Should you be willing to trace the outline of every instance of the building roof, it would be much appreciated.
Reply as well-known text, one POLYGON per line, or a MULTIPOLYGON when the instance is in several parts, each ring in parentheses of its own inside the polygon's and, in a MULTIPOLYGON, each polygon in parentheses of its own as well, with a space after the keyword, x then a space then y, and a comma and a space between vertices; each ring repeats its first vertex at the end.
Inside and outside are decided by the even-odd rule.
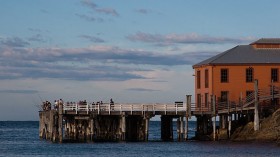
MULTIPOLYGON (((280 48, 256 48, 251 45, 240 45, 235 47, 217 55, 203 61, 194 65, 193 64, 193 68, 200 66, 206 65, 237 64, 280 64, 280 48)), ((280 38, 277 38, 273 39, 261 39, 253 43, 255 44, 266 43, 270 44, 278 42, 280 43, 280 38)))
POLYGON ((256 44, 280 44, 280 38, 262 38, 252 43, 251 44, 251 45, 256 44))

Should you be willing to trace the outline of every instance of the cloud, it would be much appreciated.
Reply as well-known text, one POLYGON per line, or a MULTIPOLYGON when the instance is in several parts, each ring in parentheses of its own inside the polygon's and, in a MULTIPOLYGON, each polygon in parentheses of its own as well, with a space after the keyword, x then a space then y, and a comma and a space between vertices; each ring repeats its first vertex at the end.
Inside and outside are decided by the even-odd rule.
POLYGON ((39 33, 43 31, 41 29, 33 28, 28 28, 29 31, 39 33))
POLYGON ((0 93, 17 94, 35 94, 40 92, 36 90, 27 90, 29 89, 23 90, 13 90, 10 89, 6 90, 0 90, 0 93))
POLYGON ((78 37, 83 38, 89 40, 91 42, 98 43, 102 43, 106 42, 102 39, 94 36, 86 35, 81 35, 78 37))
POLYGON ((93 2, 90 0, 83 0, 80 2, 84 5, 93 9, 96 9, 97 7, 97 5, 93 2))
POLYGON ((97 12, 102 13, 109 15, 115 16, 119 16, 118 12, 114 9, 112 8, 99 8, 101 9, 96 9, 97 12))
POLYGON ((131 91, 142 92, 157 92, 161 90, 148 89, 144 88, 129 88, 125 90, 131 91))
POLYGON ((204 35, 200 35, 195 33, 189 34, 169 34, 165 35, 157 34, 153 34, 141 32, 136 32, 138 33, 134 34, 125 37, 131 41, 135 41, 133 42, 139 41, 147 43, 155 43, 159 45, 180 44, 219 44, 232 43, 236 44, 241 43, 251 42, 256 39, 251 37, 243 38, 235 38, 219 37, 215 37, 204 35))
POLYGON ((36 34, 28 38, 28 42, 29 41, 42 42, 43 43, 47 41, 48 40, 44 39, 44 37, 40 34, 36 34))
POLYGON ((81 1, 82 5, 83 5, 89 8, 98 13, 101 13, 114 16, 119 16, 118 12, 114 9, 112 8, 100 8, 93 2, 89 0, 83 0, 81 1))
POLYGON ((151 14, 162 15, 162 13, 152 10, 148 9, 140 8, 142 9, 139 9, 135 10, 135 12, 140 14, 147 15, 151 14))
POLYGON ((76 13, 75 15, 82 19, 84 19, 91 22, 96 22, 94 21, 98 22, 102 22, 105 21, 101 18, 97 18, 92 16, 90 16, 83 14, 78 14, 76 13))
POLYGON ((12 37, 10 38, 0 38, 0 45, 2 45, 10 47, 25 47, 30 45, 30 43, 18 37, 12 37))
POLYGON ((145 14, 151 13, 151 10, 145 9, 139 9, 135 11, 138 13, 145 14))

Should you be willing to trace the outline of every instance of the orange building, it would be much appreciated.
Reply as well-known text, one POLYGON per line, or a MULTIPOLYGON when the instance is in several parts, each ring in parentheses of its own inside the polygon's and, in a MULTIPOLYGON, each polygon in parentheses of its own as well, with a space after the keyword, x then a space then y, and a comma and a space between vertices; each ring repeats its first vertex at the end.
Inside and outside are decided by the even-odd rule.
POLYGON ((280 63, 280 38, 264 38, 247 45, 239 45, 233 48, 201 62, 192 66, 195 71, 195 95, 196 109, 200 109, 202 111, 210 111, 211 106, 210 103, 210 96, 214 94, 219 102, 238 102, 240 98, 244 98, 254 92, 254 80, 258 79, 258 89, 269 89, 272 84, 276 86, 280 85, 279 75, 280 63))

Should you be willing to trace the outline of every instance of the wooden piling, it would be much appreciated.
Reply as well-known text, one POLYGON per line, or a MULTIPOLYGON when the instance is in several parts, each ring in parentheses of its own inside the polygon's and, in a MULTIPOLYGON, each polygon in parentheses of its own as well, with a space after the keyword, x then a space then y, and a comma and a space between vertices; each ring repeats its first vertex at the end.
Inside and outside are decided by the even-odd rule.
POLYGON ((186 117, 185 122, 184 136, 185 141, 189 140, 188 139, 188 117, 186 117))
POLYGON ((125 115, 122 115, 121 118, 121 134, 122 132, 121 138, 122 140, 126 140, 126 119, 125 115))
POLYGON ((231 127, 232 121, 232 114, 229 114, 228 117, 228 136, 230 139, 231 135, 231 129, 232 125, 231 127))
POLYGON ((180 131, 181 126, 179 125, 181 125, 180 120, 180 118, 177 118, 177 140, 180 141, 181 139, 181 131, 180 133, 181 129, 180 131))
POLYGON ((145 120, 145 141, 148 141, 149 131, 149 121, 150 119, 146 117, 145 120))
POLYGON ((254 94, 255 98, 254 109, 254 131, 258 131, 259 129, 259 119, 258 104, 258 80, 255 80, 254 87, 255 91, 254 94))
POLYGON ((61 103, 59 103, 59 111, 58 109, 59 114, 58 117, 59 115, 58 120, 58 126, 59 138, 59 142, 62 143, 63 141, 63 104, 61 103))
POLYGON ((90 120, 90 141, 93 141, 94 131, 94 120, 92 117, 90 120))
POLYGON ((214 118, 213 123, 213 139, 215 142, 216 138, 216 96, 214 95, 212 95, 212 99, 210 100, 212 100, 213 108, 213 114, 214 118))
POLYGON ((182 116, 178 119, 180 119, 180 141, 183 141, 184 137, 184 120, 182 116))
POLYGON ((186 95, 186 113, 185 128, 185 135, 184 136, 186 141, 188 138, 188 119, 191 118, 191 95, 186 95))

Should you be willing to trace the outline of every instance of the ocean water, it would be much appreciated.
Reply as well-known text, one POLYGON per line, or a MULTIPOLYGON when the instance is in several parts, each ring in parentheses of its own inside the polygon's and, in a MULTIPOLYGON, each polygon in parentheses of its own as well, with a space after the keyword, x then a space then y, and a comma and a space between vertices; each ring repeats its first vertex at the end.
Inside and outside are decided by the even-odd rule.
MULTIPOLYGON (((218 156, 234 157, 239 156, 252 156, 256 157, 261 156, 280 156, 280 146, 274 143, 240 142, 230 142, 226 141, 214 142, 197 141, 177 142, 176 140, 172 142, 164 142, 160 141, 160 122, 150 122, 149 139, 151 140, 147 142, 118 142, 112 143, 108 142, 102 143, 66 143, 60 144, 54 143, 44 140, 40 140, 38 134, 38 122, 26 122, 0 121, 0 156, 96 156, 113 157, 132 156, 139 157, 144 156, 151 157, 172 157, 183 156, 190 157, 205 156, 209 157, 218 156)), ((190 123, 190 131, 189 136, 194 136, 195 128, 195 123, 190 123)), ((175 131, 176 127, 174 127, 174 137, 176 137, 175 131)))

